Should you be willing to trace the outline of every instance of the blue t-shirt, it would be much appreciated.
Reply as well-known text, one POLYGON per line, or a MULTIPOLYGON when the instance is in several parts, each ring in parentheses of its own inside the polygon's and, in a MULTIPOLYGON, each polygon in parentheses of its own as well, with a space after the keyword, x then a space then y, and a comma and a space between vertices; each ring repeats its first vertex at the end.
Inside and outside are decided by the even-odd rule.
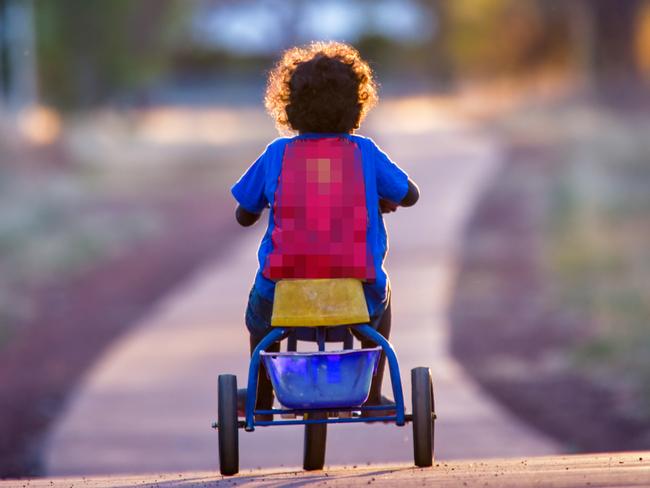
POLYGON ((346 134, 304 134, 291 138, 280 138, 273 141, 252 165, 247 170, 231 189, 233 196, 244 209, 253 213, 260 213, 266 208, 270 209, 267 229, 261 242, 258 252, 259 267, 255 279, 255 288, 260 295, 272 302, 276 283, 263 276, 262 272, 268 256, 274 248, 271 237, 274 223, 273 213, 274 201, 280 175, 285 148, 287 144, 297 139, 328 137, 345 137, 355 143, 361 152, 362 159, 368 216, 367 240, 374 262, 376 279, 363 285, 370 316, 376 316, 384 310, 387 298, 388 278, 384 266, 384 262, 388 247, 388 240, 382 214, 379 207, 379 199, 383 198, 398 203, 405 197, 408 189, 408 175, 388 157, 371 139, 362 136, 346 134))

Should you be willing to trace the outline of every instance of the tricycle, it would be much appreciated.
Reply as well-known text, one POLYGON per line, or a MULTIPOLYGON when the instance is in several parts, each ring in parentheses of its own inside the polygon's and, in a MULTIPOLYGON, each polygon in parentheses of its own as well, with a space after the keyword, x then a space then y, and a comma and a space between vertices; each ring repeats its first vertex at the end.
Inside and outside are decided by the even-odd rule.
POLYGON ((238 414, 237 378, 229 373, 218 376, 218 420, 211 425, 218 431, 220 472, 224 475, 233 475, 239 472, 239 428, 251 433, 258 427, 293 425, 305 425, 303 457, 303 469, 308 470, 321 470, 325 462, 327 423, 393 423, 400 427, 411 421, 413 428, 413 448, 414 464, 419 467, 430 467, 433 461, 434 435, 434 397, 430 369, 423 366, 411 369, 411 413, 406 413, 398 360, 392 345, 371 326, 361 280, 340 278, 335 279, 302 279, 280 280, 276 285, 271 324, 272 328, 252 352, 249 366, 245 404, 245 414, 242 419, 238 414), (371 381, 382 353, 386 355, 394 398, 394 404, 366 405, 371 381), (281 408, 255 409, 260 364, 265 366, 281 408), (317 342, 319 351, 298 351, 298 342, 317 342), (354 337, 371 341, 378 347, 370 348, 354 348, 354 337), (284 352, 268 352, 269 347, 278 342, 287 343, 284 352), (326 350, 327 343, 342 343, 341 350, 326 350))

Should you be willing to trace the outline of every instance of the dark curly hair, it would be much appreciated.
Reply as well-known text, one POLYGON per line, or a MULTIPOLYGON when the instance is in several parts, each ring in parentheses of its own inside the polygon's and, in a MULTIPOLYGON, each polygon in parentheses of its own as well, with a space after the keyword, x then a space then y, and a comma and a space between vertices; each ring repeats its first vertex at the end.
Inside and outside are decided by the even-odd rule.
POLYGON ((377 90, 372 71, 368 64, 362 59, 358 51, 348 44, 336 42, 316 42, 302 47, 295 47, 285 51, 281 59, 269 74, 268 83, 265 96, 265 106, 281 131, 290 130, 301 132, 332 133, 350 133, 357 129, 365 116, 377 100, 377 90))

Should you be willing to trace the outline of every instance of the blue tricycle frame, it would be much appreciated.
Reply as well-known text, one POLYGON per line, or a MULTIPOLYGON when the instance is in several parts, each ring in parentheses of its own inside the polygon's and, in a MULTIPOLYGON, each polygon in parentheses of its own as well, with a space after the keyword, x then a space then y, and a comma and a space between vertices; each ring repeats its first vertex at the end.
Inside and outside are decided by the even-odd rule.
MULTIPOLYGON (((289 339, 288 351, 296 351, 297 331, 303 328, 289 327, 275 327, 263 338, 252 352, 248 371, 245 419, 240 421, 236 413, 236 378, 231 375, 220 375, 219 380, 219 422, 213 423, 213 428, 219 429, 219 444, 220 472, 225 475, 233 475, 239 471, 238 428, 252 433, 256 427, 291 425, 306 425, 304 469, 322 469, 325 455, 325 431, 321 430, 323 438, 318 447, 308 447, 308 433, 326 428, 323 424, 366 423, 383 422, 403 426, 408 422, 413 422, 414 464, 420 467, 431 467, 433 459, 434 414, 433 390, 429 368, 414 368, 411 373, 413 412, 406 414, 399 363, 394 348, 381 334, 366 323, 336 327, 344 330, 343 338, 327 340, 331 342, 343 342, 345 350, 340 352, 359 351, 352 348, 353 342, 352 330, 362 337, 375 343, 386 356, 395 403, 366 406, 353 405, 329 406, 322 408, 284 408, 256 409, 258 381, 263 354, 273 344, 289 339), (394 411, 394 415, 364 416, 363 412, 394 411), (232 380, 230 385, 222 390, 222 378, 232 380), (290 416, 295 418, 273 419, 274 415, 290 416), (271 416, 272 420, 256 419, 256 416, 271 416), (323 451, 313 459, 313 449, 323 451), (311 448, 312 454, 307 454, 311 448)), ((324 352, 328 327, 309 327, 316 340, 320 352, 324 352)))
MULTIPOLYGON (((255 430, 255 426, 286 425, 303 425, 325 423, 394 422, 399 426, 405 425, 406 421, 403 392, 398 361, 394 349, 386 339, 369 325, 359 325, 354 328, 366 338, 374 342, 381 347, 387 358, 395 401, 395 405, 337 407, 302 409, 283 409, 255 410, 256 395, 247 395, 245 408, 246 418, 243 426, 246 431, 251 432, 255 430), (396 415, 376 417, 338 418, 290 420, 254 421, 255 414, 292 414, 322 412, 332 412, 332 410, 352 410, 357 411, 388 410, 395 409, 396 415)), ((271 345, 281 340, 291 331, 280 327, 272 330, 258 345, 253 352, 250 363, 248 377, 247 392, 257 392, 259 372, 261 361, 261 352, 266 350, 271 345)), ((319 339, 319 350, 323 347, 319 339)))

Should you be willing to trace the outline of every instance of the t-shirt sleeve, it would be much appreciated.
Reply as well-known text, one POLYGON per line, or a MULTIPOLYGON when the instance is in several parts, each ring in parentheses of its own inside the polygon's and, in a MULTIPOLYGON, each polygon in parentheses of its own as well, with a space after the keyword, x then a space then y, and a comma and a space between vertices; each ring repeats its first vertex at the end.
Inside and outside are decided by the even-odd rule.
POLYGON ((268 204, 268 201, 265 195, 265 187, 267 168, 267 158, 268 148, 247 170, 231 188, 231 193, 239 204, 246 210, 253 213, 261 213, 268 204))
POLYGON ((380 197, 391 201, 397 203, 401 202, 406 195, 408 188, 408 174, 396 164, 380 149, 375 144, 375 163, 377 183, 377 190, 380 197))

